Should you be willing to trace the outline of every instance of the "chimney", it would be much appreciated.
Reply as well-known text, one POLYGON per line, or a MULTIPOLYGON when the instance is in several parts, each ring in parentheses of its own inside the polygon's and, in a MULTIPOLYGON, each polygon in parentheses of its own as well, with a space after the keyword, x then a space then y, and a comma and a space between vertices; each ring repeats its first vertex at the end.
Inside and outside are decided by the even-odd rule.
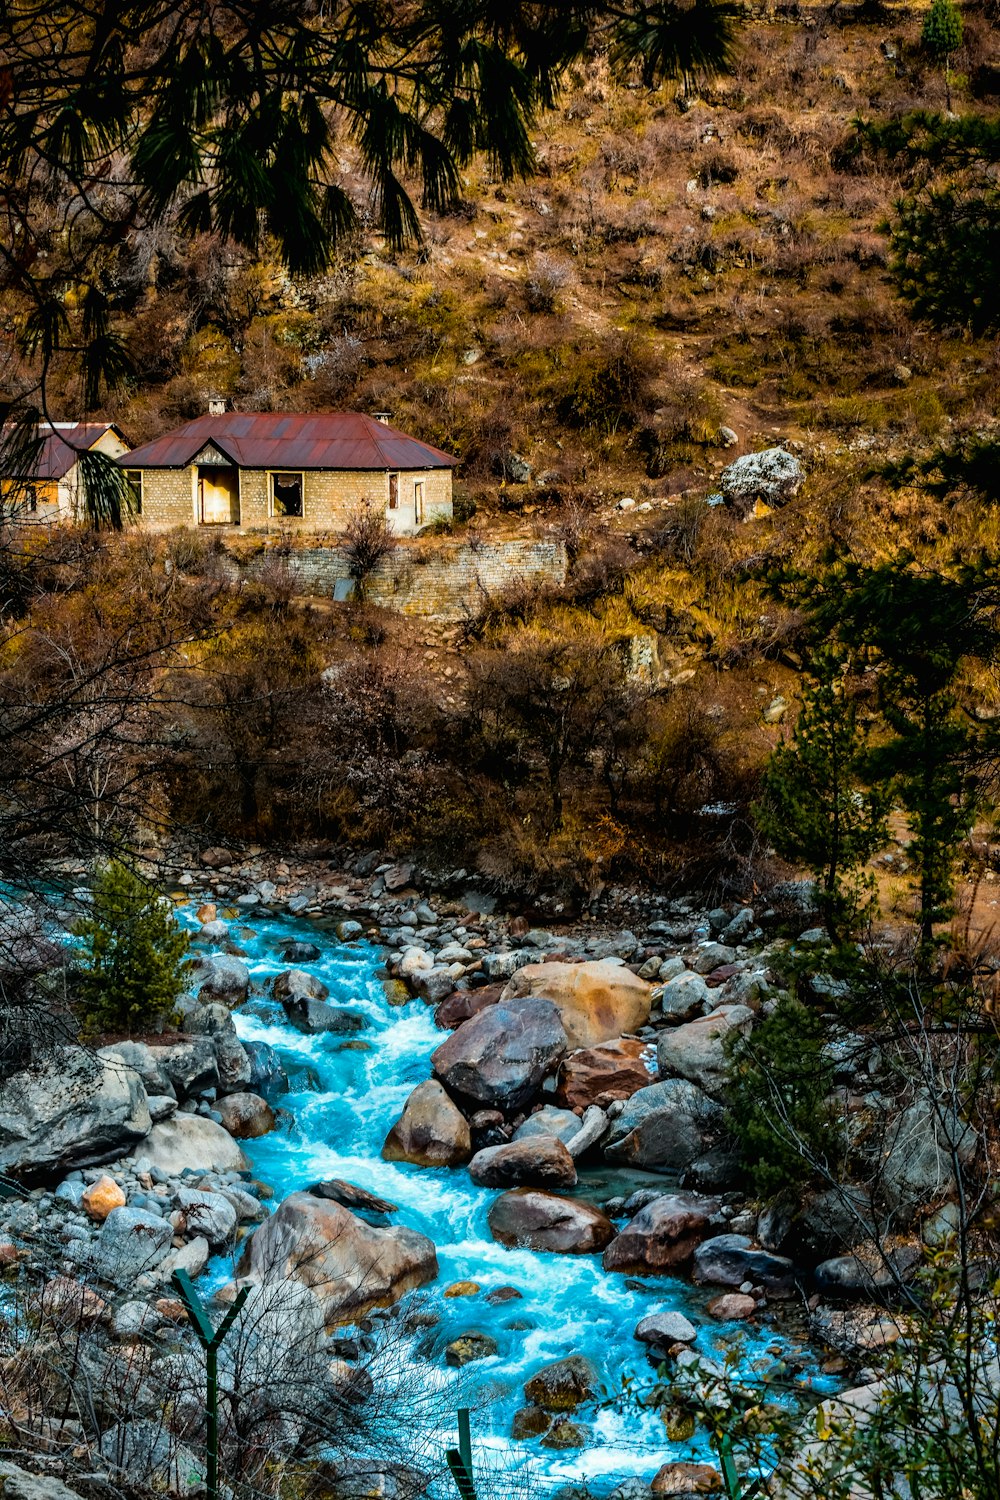
POLYGON ((387 411, 376 411, 372 413, 375 420, 379 422, 380 424, 388 426, 390 422, 390 413, 387 411))
POLYGON ((225 414, 226 408, 226 403, 225 399, 219 396, 209 396, 207 406, 208 414, 214 416, 220 416, 225 414))

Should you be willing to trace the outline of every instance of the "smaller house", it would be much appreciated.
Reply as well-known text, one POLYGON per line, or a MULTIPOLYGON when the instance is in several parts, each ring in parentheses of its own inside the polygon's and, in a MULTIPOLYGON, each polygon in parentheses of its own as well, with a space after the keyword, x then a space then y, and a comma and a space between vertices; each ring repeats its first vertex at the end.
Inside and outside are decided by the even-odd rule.
POLYGON ((183 526, 238 528, 242 530, 339 531, 361 504, 370 503, 382 510, 393 532, 412 535, 431 521, 452 516, 452 472, 458 460, 388 425, 387 419, 354 412, 300 415, 281 413, 226 413, 214 409, 128 454, 127 463, 135 487, 142 524, 155 530, 183 526))
POLYGON ((129 453, 128 444, 114 423, 61 422, 46 425, 37 431, 41 442, 29 472, 3 474, 3 493, 12 495, 22 515, 28 520, 70 522, 78 519, 82 498, 82 483, 79 467, 80 453, 88 451, 99 451, 114 459, 120 459, 129 453))

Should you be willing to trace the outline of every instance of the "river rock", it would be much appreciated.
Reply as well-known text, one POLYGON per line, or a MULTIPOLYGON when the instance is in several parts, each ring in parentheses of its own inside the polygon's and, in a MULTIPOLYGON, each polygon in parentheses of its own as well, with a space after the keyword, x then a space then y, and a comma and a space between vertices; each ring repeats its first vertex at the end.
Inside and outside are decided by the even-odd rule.
POLYGON ((754 1022, 753 1012, 745 1006, 724 1006, 706 1016, 661 1032, 657 1044, 658 1065, 661 1075, 675 1075, 688 1080, 713 1097, 720 1097, 725 1088, 727 1075, 726 1039, 734 1033, 747 1035, 754 1022))
POLYGON ((302 997, 325 1001, 329 995, 329 989, 320 979, 299 968, 290 968, 275 977, 272 986, 273 997, 284 1005, 286 1001, 302 997))
POLYGON ((369 1214, 384 1217, 398 1212, 398 1205, 380 1197, 357 1185, 341 1179, 328 1179, 312 1185, 307 1191, 314 1196, 335 1202, 357 1214, 369 1214))
POLYGON ((532 997, 503 1001, 465 1022, 432 1053, 431 1062, 435 1075, 454 1093, 490 1107, 512 1110, 530 1101, 545 1078, 565 1054, 567 1041, 557 1010, 549 1001, 532 997))
POLYGON ((593 1440, 592 1430, 587 1426, 571 1421, 565 1417, 557 1417, 551 1424, 541 1439, 541 1446, 556 1450, 579 1449, 587 1447, 593 1440))
POLYGON ((615 1234, 613 1224, 598 1207, 583 1200, 564 1198, 545 1191, 529 1188, 517 1188, 501 1195, 490 1207, 488 1221, 493 1238, 508 1247, 523 1246, 533 1250, 573 1254, 592 1254, 603 1250, 615 1234))
POLYGON ((250 976, 248 967, 242 959, 230 954, 215 954, 205 957, 199 957, 192 969, 192 983, 202 1001, 218 1000, 233 1006, 241 1004, 245 1001, 249 992, 250 976))
POLYGON ((113 1209, 125 1206, 127 1201, 125 1192, 115 1180, 107 1175, 102 1175, 97 1181, 89 1185, 82 1194, 81 1203, 86 1214, 92 1221, 102 1223, 113 1209))
MULTIPOLYGON (((300 940, 294 940, 284 944, 281 948, 280 955, 282 961, 294 967, 302 964, 315 962, 321 958, 321 950, 315 944, 300 940)), ((362 930, 360 924, 346 924, 338 924, 344 926, 350 926, 357 929, 350 935, 355 936, 360 934, 362 930)))
POLYGON ((565 1144, 579 1133, 581 1126, 581 1118, 572 1111, 546 1105, 529 1116, 514 1132, 513 1140, 524 1140, 536 1136, 552 1136, 565 1144))
POLYGON ((321 1461, 315 1470, 319 1484, 317 1492, 327 1500, 415 1500, 426 1495, 431 1481, 430 1476, 413 1466, 379 1457, 359 1458, 321 1461))
POLYGON ((354 1035, 368 1028, 368 1022, 363 1013, 344 1007, 334 1006, 321 1000, 302 995, 286 997, 283 1007, 288 1020, 297 1030, 309 1035, 329 1034, 344 1035, 354 1035))
POLYGON ((90 1268, 100 1278, 120 1286, 130 1285, 141 1274, 155 1266, 169 1250, 172 1234, 171 1225, 161 1217, 136 1208, 119 1207, 112 1210, 105 1220, 90 1256, 90 1268))
POLYGON ((612 1100, 628 1098, 638 1090, 652 1083, 653 1077, 642 1058, 647 1045, 635 1038, 623 1038, 572 1052, 566 1057, 560 1069, 556 1097, 559 1103, 570 1109, 583 1108, 596 1104, 606 1107, 612 1100))
POLYGON ((239 1092, 224 1097, 215 1105, 222 1118, 222 1125, 235 1139, 248 1139, 259 1138, 274 1129, 276 1122, 274 1111, 268 1102, 258 1095, 247 1092, 239 1092))
POLYGON ((743 1321, 753 1316, 757 1305, 753 1296, 737 1292, 723 1294, 709 1302, 707 1309, 712 1317, 720 1321, 743 1321))
POLYGON ((553 1188, 570 1188, 576 1185, 577 1174, 573 1158, 565 1145, 554 1136, 537 1135, 480 1150, 472 1159, 469 1168, 471 1179, 480 1186, 502 1188, 522 1185, 553 1188))
POLYGON ((155 1048, 147 1044, 126 1039, 99 1050, 98 1056, 109 1059, 117 1066, 123 1065, 137 1072, 149 1095, 174 1095, 175 1091, 172 1083, 155 1048))
POLYGON ((719 490, 728 506, 745 520, 753 514, 756 504, 760 502, 771 508, 782 506, 797 494, 804 480, 804 472, 798 459, 779 446, 741 456, 723 470, 718 481, 719 490))
POLYGON ((181 1223, 175 1225, 183 1236, 203 1236, 212 1247, 224 1244, 234 1235, 237 1224, 237 1213, 230 1201, 220 1193, 203 1190, 183 1188, 177 1192, 175 1200, 181 1223))
POLYGON ((886 1120, 881 1142, 880 1186, 887 1202, 904 1221, 910 1219, 916 1210, 933 1198, 946 1196, 955 1190, 952 1154, 956 1154, 964 1166, 976 1151, 977 1137, 972 1127, 958 1119, 953 1110, 923 1093, 904 1110, 886 1120))
POLYGON ((71 1489, 54 1475, 34 1473, 22 1468, 10 1460, 4 1459, 0 1464, 0 1484, 5 1500, 79 1500, 79 1492, 71 1489))
POLYGON ((670 977, 660 990, 658 1004, 665 1020, 672 1024, 678 1024, 689 1021, 699 1015, 711 1000, 711 992, 703 977, 689 969, 670 977))
POLYGON ((242 1171, 249 1170, 251 1164, 235 1141, 222 1126, 207 1118, 192 1114, 180 1113, 167 1120, 156 1124, 134 1154, 146 1164, 147 1169, 156 1168, 172 1177, 180 1176, 185 1170, 242 1171))
POLYGON ((255 1092, 265 1094, 277 1094, 285 1092, 287 1088, 287 1077, 277 1052, 270 1044, 258 1041, 247 1041, 242 1044, 250 1062, 249 1088, 255 1092))
POLYGON ((722 1125, 723 1113, 719 1106, 692 1083, 682 1079, 670 1079, 637 1091, 625 1104, 623 1111, 611 1123, 603 1149, 608 1160, 656 1170, 682 1171, 709 1149, 722 1125))
POLYGON ((219 1086, 226 1091, 238 1090, 249 1082, 252 1069, 250 1059, 238 1036, 231 1012, 225 1004, 216 1001, 205 1004, 198 1003, 184 1015, 184 1025, 187 1031, 210 1039, 216 1060, 219 1086))
POLYGON ((193 1036, 186 1040, 167 1045, 152 1045, 147 1049, 169 1080, 169 1088, 179 1100, 218 1086, 220 1081, 217 1056, 212 1039, 207 1036, 193 1036))
POLYGON ((724 1234, 707 1239, 695 1249, 693 1274, 695 1281, 737 1288, 747 1282, 779 1295, 793 1291, 796 1283, 795 1264, 790 1260, 753 1247, 749 1237, 738 1234, 724 1234))
POLYGON ((447 1346, 445 1352, 445 1363, 450 1366, 460 1368, 470 1363, 494 1356, 498 1353, 498 1344, 490 1335, 477 1331, 471 1331, 458 1337, 447 1346))
POLYGON ((570 1048, 588 1048, 638 1030, 649 1021, 652 989, 650 985, 627 969, 605 961, 592 961, 578 964, 551 962, 525 965, 512 976, 501 997, 501 1003, 531 995, 551 1001, 558 1011, 570 1048))
POLYGON ((239 1279, 264 1286, 294 1280, 305 1286, 316 1300, 327 1328, 357 1320, 372 1308, 392 1304, 406 1292, 437 1278, 438 1268, 434 1245, 426 1236, 405 1227, 375 1228, 337 1203, 300 1192, 287 1197, 249 1240, 238 1267, 239 1279))
POLYGON ((592 1363, 582 1356, 574 1355, 545 1365, 532 1376, 524 1386, 525 1397, 531 1404, 548 1412, 573 1411, 582 1404, 594 1398, 598 1391, 599 1381, 598 1372, 592 1363))
POLYGON ((424 1166, 457 1166, 468 1161, 472 1153, 471 1133, 468 1122, 438 1081, 429 1080, 417 1086, 408 1098, 401 1117, 389 1133, 382 1150, 383 1159, 390 1161, 408 1161, 424 1166))
POLYGON ((649 1346, 654 1353, 661 1355, 668 1353, 676 1344, 692 1344, 697 1336, 697 1328, 682 1314, 674 1310, 646 1315, 637 1325, 634 1331, 634 1338, 649 1346))
POLYGON ((502 984, 492 984, 469 990, 455 990, 439 1003, 435 1012, 435 1025, 444 1030, 454 1030, 464 1022, 489 1007, 498 1003, 503 988, 502 984))
POLYGON ((672 1462, 662 1466, 654 1476, 650 1486, 653 1494, 659 1496, 672 1497, 676 1500, 687 1500, 691 1497, 703 1495, 722 1495, 724 1491, 722 1476, 713 1466, 692 1462, 672 1462))
POLYGON ((604 1251, 603 1263, 605 1270, 642 1274, 649 1271, 677 1271, 687 1267, 698 1243, 710 1236, 712 1217, 718 1213, 720 1206, 718 1201, 684 1193, 674 1193, 656 1199, 638 1212, 604 1251))
POLYGON ((103 1162, 119 1157, 147 1135, 151 1126, 146 1090, 138 1073, 113 1056, 96 1054, 82 1047, 67 1047, 46 1056, 28 1070, 15 1073, 0 1082, 0 1171, 25 1178, 62 1172, 76 1166, 103 1162))

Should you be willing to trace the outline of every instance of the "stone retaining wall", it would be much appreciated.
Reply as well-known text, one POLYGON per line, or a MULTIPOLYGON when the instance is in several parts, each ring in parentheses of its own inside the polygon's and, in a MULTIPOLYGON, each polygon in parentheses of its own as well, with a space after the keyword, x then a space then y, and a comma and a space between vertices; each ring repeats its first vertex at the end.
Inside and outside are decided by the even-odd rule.
MULTIPOLYGON (((441 539, 430 544, 425 540, 412 547, 401 545, 381 566, 369 585, 370 602, 408 614, 458 620, 477 613, 487 600, 521 584, 547 582, 558 585, 564 583, 568 566, 565 544, 554 541, 513 540, 498 542, 460 542, 441 539)), ((345 555, 340 547, 293 548, 279 554, 270 552, 233 564, 234 572, 249 577, 265 569, 272 570, 280 559, 293 576, 297 594, 348 598, 351 587, 345 555)))

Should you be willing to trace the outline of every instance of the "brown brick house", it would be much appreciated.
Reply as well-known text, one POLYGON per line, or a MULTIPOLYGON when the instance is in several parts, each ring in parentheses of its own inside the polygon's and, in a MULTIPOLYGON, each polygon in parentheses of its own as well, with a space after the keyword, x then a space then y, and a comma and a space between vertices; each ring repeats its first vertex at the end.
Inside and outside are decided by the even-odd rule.
POLYGON ((142 524, 157 530, 182 525, 238 527, 242 530, 339 530, 362 501, 383 507, 391 528, 401 534, 414 533, 431 521, 452 516, 452 471, 458 460, 389 426, 385 421, 359 413, 209 413, 129 453, 122 462, 137 479, 137 496, 142 524))

